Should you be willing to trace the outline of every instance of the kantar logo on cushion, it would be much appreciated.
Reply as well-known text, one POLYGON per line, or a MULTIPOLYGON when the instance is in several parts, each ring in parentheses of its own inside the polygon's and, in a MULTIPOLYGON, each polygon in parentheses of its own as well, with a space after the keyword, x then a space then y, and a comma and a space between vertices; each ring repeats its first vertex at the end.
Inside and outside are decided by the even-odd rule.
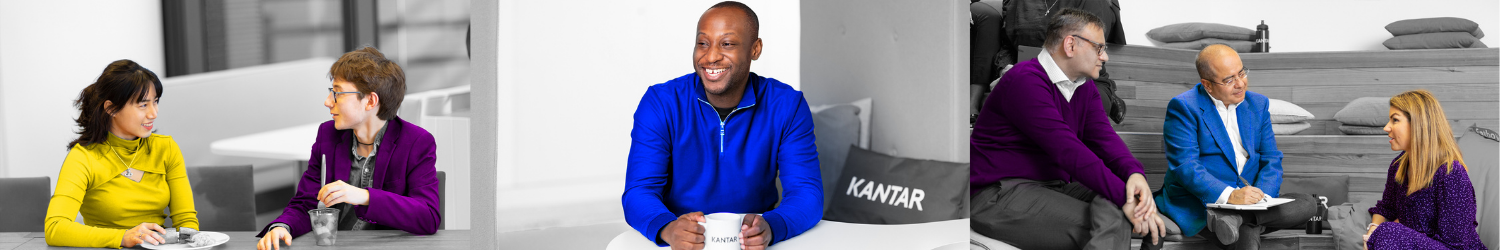
POLYGON ((894 206, 910 209, 923 210, 921 201, 925 198, 925 193, 922 189, 882 184, 853 176, 846 194, 858 198, 863 198, 894 206))

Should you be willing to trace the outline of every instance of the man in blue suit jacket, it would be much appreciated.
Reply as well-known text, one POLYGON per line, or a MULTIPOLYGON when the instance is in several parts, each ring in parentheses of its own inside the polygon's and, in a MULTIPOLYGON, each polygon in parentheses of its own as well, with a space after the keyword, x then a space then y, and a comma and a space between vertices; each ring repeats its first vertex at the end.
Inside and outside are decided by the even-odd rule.
POLYGON ((1238 55, 1231 47, 1220 44, 1207 47, 1200 52, 1196 61, 1201 83, 1194 88, 1175 97, 1170 101, 1164 127, 1165 150, 1170 166, 1157 202, 1160 211, 1179 225, 1185 237, 1201 233, 1221 248, 1258 249, 1260 234, 1305 223, 1316 210, 1316 199, 1306 194, 1278 194, 1282 180, 1282 153, 1278 150, 1268 112, 1268 98, 1248 90, 1248 77, 1238 55), (1205 204, 1254 204, 1273 197, 1291 198, 1297 201, 1258 211, 1207 209, 1205 204))

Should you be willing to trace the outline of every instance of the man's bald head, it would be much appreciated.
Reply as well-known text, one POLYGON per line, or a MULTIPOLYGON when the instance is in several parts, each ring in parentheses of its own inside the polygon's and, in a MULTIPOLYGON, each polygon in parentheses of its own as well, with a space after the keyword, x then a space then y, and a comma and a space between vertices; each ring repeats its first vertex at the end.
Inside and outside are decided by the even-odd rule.
MULTIPOLYGON (((1213 72, 1212 68, 1214 61, 1223 59, 1227 56, 1233 56, 1237 62, 1239 57, 1234 49, 1224 44, 1214 44, 1208 46, 1201 50, 1196 59, 1195 63, 1197 71, 1202 79, 1220 79, 1213 72)), ((1231 69, 1235 70, 1239 69, 1231 69)))
MULTIPOLYGON (((744 4, 736 1, 723 1, 712 6, 707 10, 705 12, 703 16, 706 17, 711 12, 717 9, 732 10, 736 10, 744 16, 747 22, 750 34, 750 38, 758 38, 759 24, 757 15, 751 8, 744 4)), ((700 23, 704 18, 700 17, 700 23)))
POLYGON ((1222 101, 1226 105, 1234 105, 1243 101, 1249 86, 1249 80, 1246 74, 1246 70, 1236 51, 1223 44, 1214 44, 1201 50, 1196 60, 1196 66, 1205 91, 1215 99, 1222 101))

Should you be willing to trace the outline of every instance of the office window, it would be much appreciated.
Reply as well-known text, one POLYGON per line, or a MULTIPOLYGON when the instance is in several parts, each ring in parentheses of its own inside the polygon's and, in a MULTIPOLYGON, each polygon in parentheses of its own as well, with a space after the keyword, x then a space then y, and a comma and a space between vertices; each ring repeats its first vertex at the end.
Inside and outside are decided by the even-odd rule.
POLYGON ((418 1, 398 0, 360 1, 356 0, 164 0, 162 5, 166 58, 165 76, 170 77, 321 57, 336 58, 344 53, 366 45, 378 48, 389 58, 401 65, 407 74, 409 93, 464 85, 468 85, 468 64, 465 37, 468 24, 467 0, 418 1))

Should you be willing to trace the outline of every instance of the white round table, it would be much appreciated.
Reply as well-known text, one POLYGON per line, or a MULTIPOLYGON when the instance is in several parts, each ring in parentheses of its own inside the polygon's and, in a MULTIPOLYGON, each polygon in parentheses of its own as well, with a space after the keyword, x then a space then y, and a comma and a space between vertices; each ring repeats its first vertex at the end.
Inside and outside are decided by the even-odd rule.
MULTIPOLYGON (((969 219, 960 219, 917 224, 889 225, 857 224, 822 220, 811 229, 798 236, 774 245, 770 249, 912 249, 924 250, 968 244, 969 219)), ((628 230, 616 236, 607 246, 605 250, 647 250, 670 249, 666 247, 659 247, 635 230, 628 230)))

